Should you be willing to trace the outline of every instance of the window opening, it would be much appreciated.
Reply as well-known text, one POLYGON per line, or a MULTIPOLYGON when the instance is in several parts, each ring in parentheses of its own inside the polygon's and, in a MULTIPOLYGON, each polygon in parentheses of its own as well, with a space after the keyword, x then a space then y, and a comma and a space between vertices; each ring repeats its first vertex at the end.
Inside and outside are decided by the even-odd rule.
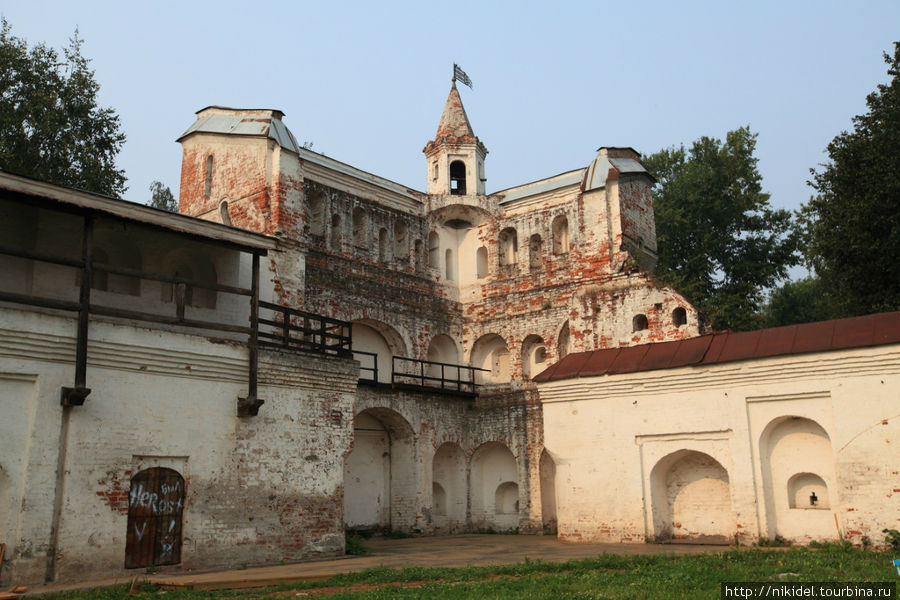
POLYGON ((466 195, 466 169, 465 164, 461 161, 453 161, 450 165, 450 191, 451 195, 466 195))

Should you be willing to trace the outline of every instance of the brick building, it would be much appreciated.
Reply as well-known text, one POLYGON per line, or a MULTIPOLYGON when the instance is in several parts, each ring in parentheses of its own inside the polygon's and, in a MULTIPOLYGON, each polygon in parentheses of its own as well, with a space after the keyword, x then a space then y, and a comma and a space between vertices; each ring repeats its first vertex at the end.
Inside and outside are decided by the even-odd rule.
MULTIPOLYGON (((840 347, 847 366, 830 380, 810 371, 780 395, 770 388, 749 390, 732 405, 716 395, 725 387, 745 385, 752 374, 729 380, 734 370, 664 349, 705 340, 697 312, 682 296, 652 280, 656 248, 650 177, 633 149, 602 147, 587 166, 490 194, 485 192, 487 148, 475 135, 454 83, 425 156, 424 192, 399 184, 299 146, 277 110, 203 109, 179 139, 184 148, 179 215, 0 173, 0 422, 0 542, 6 545, 0 581, 70 580, 142 567, 205 568, 289 561, 343 552, 345 529, 437 534, 486 528, 532 534, 560 532, 567 540, 643 541, 647 537, 753 538, 777 534, 799 539, 805 521, 824 537, 823 513, 809 514, 780 530, 773 524, 792 509, 770 483, 753 488, 753 478, 772 474, 800 500, 813 492, 833 509, 860 508, 861 519, 845 523, 863 533, 890 524, 890 508, 839 491, 860 484, 881 439, 834 427, 860 384, 873 399, 857 418, 893 424, 884 390, 853 367, 872 363, 896 379, 898 357, 893 337, 840 347), (775 443, 786 437, 820 458, 840 442, 866 449, 849 460, 809 461, 800 474, 769 468, 797 449, 775 443), (611 371, 621 348, 639 352, 611 371), (665 362, 677 385, 652 372, 665 362), (748 431, 763 441, 745 448, 748 431)), ((771 365, 772 355, 750 355, 741 369, 763 369, 758 386, 778 387, 783 373, 805 368, 793 358, 771 365)), ((871 480, 880 494, 890 474, 871 480)), ((799 345, 809 353, 835 349, 799 345)))

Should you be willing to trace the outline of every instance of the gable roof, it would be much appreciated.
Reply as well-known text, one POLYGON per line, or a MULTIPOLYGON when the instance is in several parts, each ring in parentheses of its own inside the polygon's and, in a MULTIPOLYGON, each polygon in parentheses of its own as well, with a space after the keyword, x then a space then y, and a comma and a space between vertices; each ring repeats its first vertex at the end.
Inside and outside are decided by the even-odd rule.
POLYGON ((890 312, 857 317, 743 332, 719 332, 689 339, 575 353, 568 355, 533 378, 537 383, 575 378, 649 371, 689 366, 701 366, 752 359, 900 343, 900 312, 890 312))

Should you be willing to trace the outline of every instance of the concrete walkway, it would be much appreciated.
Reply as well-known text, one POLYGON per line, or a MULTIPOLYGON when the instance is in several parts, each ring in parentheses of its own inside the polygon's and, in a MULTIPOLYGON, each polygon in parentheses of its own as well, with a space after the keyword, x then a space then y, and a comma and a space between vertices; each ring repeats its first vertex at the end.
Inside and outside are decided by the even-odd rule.
MULTIPOLYGON (((549 536, 495 535, 468 535, 398 539, 372 539, 365 542, 371 551, 364 556, 352 556, 285 565, 199 573, 146 575, 142 573, 136 575, 139 579, 156 583, 165 589, 230 589, 260 587, 292 582, 323 580, 337 574, 362 571, 366 569, 382 567, 398 568, 407 567, 460 567, 482 565, 515 564, 526 559, 559 562, 575 559, 591 558, 603 554, 641 555, 650 554, 687 554, 721 552, 727 550, 727 546, 684 544, 580 544, 566 543, 549 536)), ((119 585, 130 582, 130 578, 119 577, 76 584, 55 584, 29 588, 29 595, 55 592, 70 589, 119 585)))

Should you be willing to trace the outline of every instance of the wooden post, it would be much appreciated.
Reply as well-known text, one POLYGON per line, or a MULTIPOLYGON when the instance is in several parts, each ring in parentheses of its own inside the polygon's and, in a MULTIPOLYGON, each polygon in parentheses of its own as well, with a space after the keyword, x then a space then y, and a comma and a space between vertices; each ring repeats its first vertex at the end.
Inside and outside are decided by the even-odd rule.
POLYGON ((251 329, 249 343, 249 372, 248 397, 238 399, 237 413, 239 417, 258 416, 259 407, 265 402, 257 397, 258 385, 258 346, 259 314, 259 280, 260 272, 259 255, 254 253, 252 259, 252 272, 250 314, 251 329))
POLYGON ((91 287, 93 276, 92 260, 93 252, 93 215, 89 214, 84 216, 82 247, 82 275, 79 299, 79 308, 76 339, 75 382, 73 387, 63 387, 61 393, 61 405, 66 406, 81 406, 91 391, 86 385, 86 369, 91 287))

